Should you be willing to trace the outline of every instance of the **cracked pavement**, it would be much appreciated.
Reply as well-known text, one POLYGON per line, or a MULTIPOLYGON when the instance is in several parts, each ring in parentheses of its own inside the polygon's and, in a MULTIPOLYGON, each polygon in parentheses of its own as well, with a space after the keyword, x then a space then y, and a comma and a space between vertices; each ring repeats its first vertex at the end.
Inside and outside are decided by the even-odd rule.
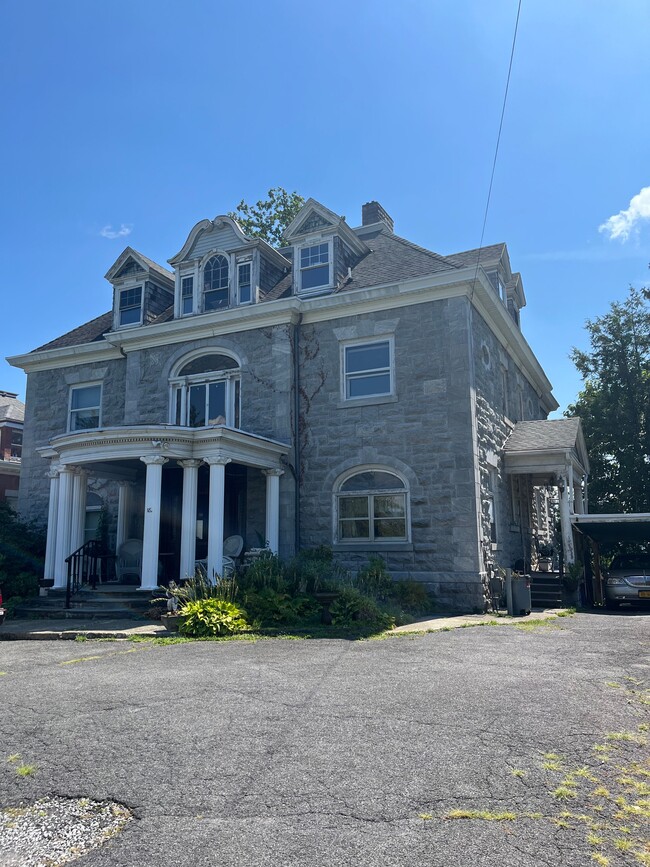
MULTIPOLYGON (((593 761, 592 747, 609 732, 635 729, 648 717, 648 709, 609 684, 631 678, 649 683, 650 617, 646 613, 578 614, 528 632, 506 625, 357 642, 335 640, 192 643, 163 646, 122 642, 0 642, 0 807, 51 795, 117 800, 132 809, 137 820, 103 848, 78 860, 88 867, 290 865, 393 865, 535 867, 546 864, 579 865, 592 864, 584 833, 556 827, 551 821, 525 817, 509 822, 444 819, 455 808, 555 815, 562 809, 549 794, 560 778, 541 769, 543 753, 554 752, 578 767, 593 761), (6 758, 15 753, 37 770, 21 778, 6 758)), ((623 853, 608 854, 611 865, 638 863, 623 853)))

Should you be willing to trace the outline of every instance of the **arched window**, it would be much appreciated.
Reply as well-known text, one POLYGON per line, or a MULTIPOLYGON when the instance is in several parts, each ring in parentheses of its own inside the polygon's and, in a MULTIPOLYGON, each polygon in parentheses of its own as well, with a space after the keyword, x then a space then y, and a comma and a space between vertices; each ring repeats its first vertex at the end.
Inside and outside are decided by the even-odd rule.
POLYGON ((203 270, 203 305, 204 313, 229 306, 229 264, 225 256, 219 254, 211 257, 206 263, 203 270))
POLYGON ((408 541, 409 536, 408 515, 408 492, 405 482, 395 473, 381 469, 365 469, 346 475, 338 485, 335 494, 337 537, 337 542, 367 542, 408 541))
POLYGON ((194 427, 216 425, 225 425, 238 428, 240 423, 240 370, 238 362, 233 358, 224 354, 211 353, 199 356, 181 364, 170 381, 171 389, 172 424, 194 427))

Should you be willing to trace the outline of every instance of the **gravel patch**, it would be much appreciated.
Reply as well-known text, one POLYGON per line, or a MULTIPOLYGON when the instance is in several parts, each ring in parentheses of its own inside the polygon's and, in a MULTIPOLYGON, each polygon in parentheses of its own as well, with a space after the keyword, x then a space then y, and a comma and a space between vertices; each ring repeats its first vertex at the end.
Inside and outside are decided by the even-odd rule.
POLYGON ((0 809, 0 863, 5 867, 57 867, 77 859, 91 850, 98 848, 121 831, 131 819, 131 812, 122 805, 109 801, 99 802, 86 799, 71 799, 47 796, 29 805, 0 809))

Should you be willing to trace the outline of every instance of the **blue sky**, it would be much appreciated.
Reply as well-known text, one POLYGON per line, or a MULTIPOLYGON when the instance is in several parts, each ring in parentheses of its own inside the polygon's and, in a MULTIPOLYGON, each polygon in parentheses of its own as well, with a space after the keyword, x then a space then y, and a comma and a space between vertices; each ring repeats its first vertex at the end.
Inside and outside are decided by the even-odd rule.
MULTIPOLYGON (((243 198, 254 202, 276 184, 315 197, 357 226, 362 202, 377 198, 394 218, 397 233, 443 254, 475 247, 479 241, 517 6, 516 0, 331 1, 326 5, 284 0, 235 4, 206 0, 114 0, 110 3, 36 0, 32 3, 1 4, 0 27, 5 37, 0 64, 0 91, 5 121, 0 151, 3 173, 0 218, 3 266, 0 357, 28 351, 110 308, 110 288, 102 276, 128 243, 162 264, 180 249, 191 227, 199 220, 229 211, 243 198)), ((523 0, 510 92, 484 243, 508 242, 513 269, 521 271, 529 304, 522 314, 523 331, 549 375, 562 408, 575 397, 581 383, 568 357, 572 345, 585 346, 584 319, 600 315, 633 284, 647 283, 650 254, 650 189, 650 177, 648 112, 650 7, 645 0, 544 0, 523 0)), ((1 361, 0 387, 24 394, 24 374, 1 361)))

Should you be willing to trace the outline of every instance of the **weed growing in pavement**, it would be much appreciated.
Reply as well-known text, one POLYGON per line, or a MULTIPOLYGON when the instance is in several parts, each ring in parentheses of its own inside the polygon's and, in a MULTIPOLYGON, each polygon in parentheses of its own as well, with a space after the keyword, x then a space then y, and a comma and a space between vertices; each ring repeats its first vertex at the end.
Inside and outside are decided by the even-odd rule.
POLYGON ((13 764, 17 762, 22 758, 20 754, 12 754, 8 756, 7 761, 8 763, 12 763, 13 764))
POLYGON ((84 634, 78 633, 80 634, 75 635, 75 639, 74 637, 75 642, 83 642, 88 640, 88 637, 84 634))
POLYGON ((25 777, 33 775, 37 769, 34 765, 21 764, 15 768, 16 774, 21 777, 25 777))
POLYGON ((525 776, 525 771, 524 771, 520 769, 512 769, 511 772, 512 776, 514 776, 518 778, 524 778, 525 776))
POLYGON ((451 819, 475 819, 485 821, 513 821, 518 818, 517 814, 511 811, 493 812, 482 810, 469 810, 457 809, 449 812, 442 818, 451 819))

